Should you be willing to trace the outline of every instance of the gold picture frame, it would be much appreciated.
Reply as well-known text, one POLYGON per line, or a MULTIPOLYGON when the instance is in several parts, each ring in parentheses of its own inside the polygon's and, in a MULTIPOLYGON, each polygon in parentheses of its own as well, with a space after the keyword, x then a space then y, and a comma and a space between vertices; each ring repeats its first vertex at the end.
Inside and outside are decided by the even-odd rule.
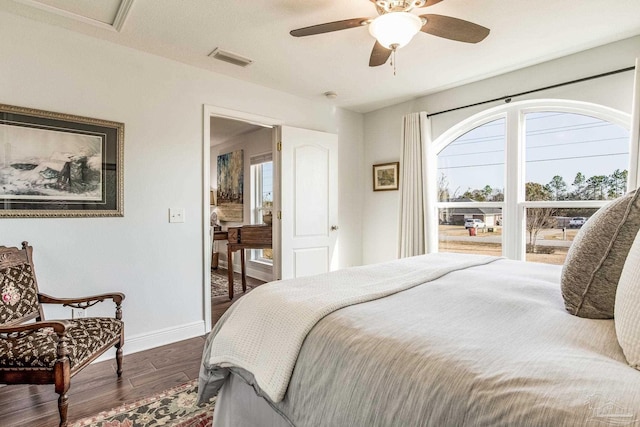
POLYGON ((390 162, 392 163, 377 164, 373 166, 373 191, 383 191, 398 190, 399 186, 399 162, 390 162))
POLYGON ((0 104, 0 217, 8 218, 85 217, 124 217, 124 146, 124 124, 117 122, 8 105, 0 104))

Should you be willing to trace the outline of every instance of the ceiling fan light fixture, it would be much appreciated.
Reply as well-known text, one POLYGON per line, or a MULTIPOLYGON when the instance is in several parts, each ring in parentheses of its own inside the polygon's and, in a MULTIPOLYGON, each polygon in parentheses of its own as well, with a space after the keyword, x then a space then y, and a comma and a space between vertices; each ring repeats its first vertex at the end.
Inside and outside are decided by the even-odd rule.
POLYGON ((391 12, 377 17, 369 26, 369 32, 381 45, 388 49, 400 48, 409 43, 414 36, 419 32, 423 24, 422 20, 417 16, 407 12, 391 12))

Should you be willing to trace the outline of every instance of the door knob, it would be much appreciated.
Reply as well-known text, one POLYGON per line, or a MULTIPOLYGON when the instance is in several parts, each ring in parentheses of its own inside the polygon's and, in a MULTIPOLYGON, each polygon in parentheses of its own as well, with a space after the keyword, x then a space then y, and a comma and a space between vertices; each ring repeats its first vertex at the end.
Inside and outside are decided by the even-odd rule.
POLYGON ((330 228, 331 231, 335 231, 338 230, 338 226, 336 225, 332 225, 330 228))

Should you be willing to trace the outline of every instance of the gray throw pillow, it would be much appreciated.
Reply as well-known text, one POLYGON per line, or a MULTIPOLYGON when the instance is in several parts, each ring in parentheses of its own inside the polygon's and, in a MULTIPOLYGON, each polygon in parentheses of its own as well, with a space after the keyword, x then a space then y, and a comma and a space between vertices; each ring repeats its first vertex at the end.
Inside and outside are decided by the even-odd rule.
POLYGON ((616 289, 629 251, 640 226, 640 200, 638 191, 633 191, 599 209, 585 224, 576 236, 565 261, 562 272, 561 287, 566 309, 569 313, 581 317, 597 319, 613 318, 616 289))

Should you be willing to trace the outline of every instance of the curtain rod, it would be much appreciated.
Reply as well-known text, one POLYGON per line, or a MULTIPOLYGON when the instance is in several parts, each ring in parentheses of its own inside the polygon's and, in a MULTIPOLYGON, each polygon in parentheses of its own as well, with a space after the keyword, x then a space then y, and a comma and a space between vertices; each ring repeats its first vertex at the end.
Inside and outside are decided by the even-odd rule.
POLYGON ((600 74, 561 83, 540 88, 518 93, 511 95, 506 95, 501 97, 475 103, 450 109, 429 114, 426 114, 428 118, 438 115, 458 110, 494 102, 503 100, 507 103, 511 102, 511 98, 515 97, 564 86, 604 77, 620 73, 635 70, 635 65, 630 67, 624 68, 600 74))

